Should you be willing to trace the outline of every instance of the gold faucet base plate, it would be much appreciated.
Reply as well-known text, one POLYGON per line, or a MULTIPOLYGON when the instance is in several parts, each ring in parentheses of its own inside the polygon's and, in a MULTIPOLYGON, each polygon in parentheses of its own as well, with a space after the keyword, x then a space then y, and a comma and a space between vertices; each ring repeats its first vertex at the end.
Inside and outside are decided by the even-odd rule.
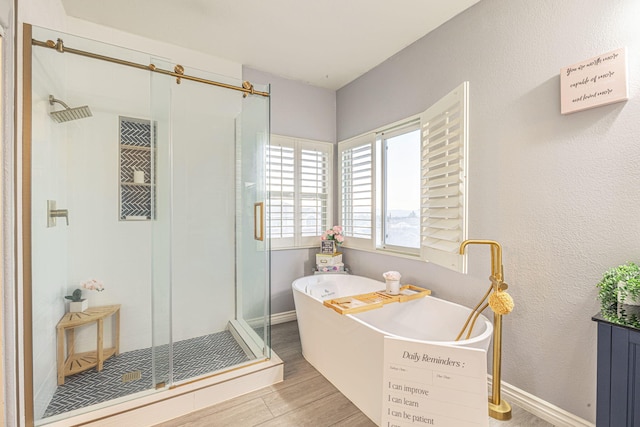
POLYGON ((500 404, 497 405, 491 402, 490 398, 489 405, 489 416, 494 419, 504 421, 512 419, 512 414, 511 407, 505 400, 501 400, 500 404))

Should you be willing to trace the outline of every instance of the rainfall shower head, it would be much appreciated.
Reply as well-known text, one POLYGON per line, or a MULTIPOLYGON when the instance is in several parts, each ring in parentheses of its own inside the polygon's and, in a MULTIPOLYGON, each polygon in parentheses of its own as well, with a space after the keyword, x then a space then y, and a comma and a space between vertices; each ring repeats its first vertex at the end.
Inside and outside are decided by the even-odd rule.
POLYGON ((75 108, 71 108, 65 103, 60 100, 55 99, 53 95, 49 95, 49 101, 50 105, 54 105, 54 103, 59 103, 66 109, 58 111, 51 111, 50 115, 53 120, 58 123, 60 123, 89 117, 93 116, 88 106, 77 107, 75 108))

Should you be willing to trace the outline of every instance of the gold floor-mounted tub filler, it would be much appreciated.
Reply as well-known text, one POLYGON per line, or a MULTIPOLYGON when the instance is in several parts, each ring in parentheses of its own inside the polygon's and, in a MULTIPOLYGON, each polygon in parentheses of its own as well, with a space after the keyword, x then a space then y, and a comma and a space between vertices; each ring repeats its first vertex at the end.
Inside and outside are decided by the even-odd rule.
POLYGON ((460 339, 467 327, 471 321, 467 336, 469 336, 477 318, 483 310, 490 306, 494 313, 493 350, 492 371, 492 394, 489 400, 489 415, 493 418, 499 420, 510 420, 512 415, 511 406, 500 397, 501 371, 502 325, 502 316, 509 313, 513 308, 513 299, 505 292, 508 286, 503 280, 502 249, 498 242, 490 240, 466 240, 461 243, 459 251, 461 255, 464 254, 466 246, 470 244, 482 244, 491 246, 491 274, 490 278, 491 284, 489 288, 482 299, 471 312, 458 336, 455 341, 460 339))

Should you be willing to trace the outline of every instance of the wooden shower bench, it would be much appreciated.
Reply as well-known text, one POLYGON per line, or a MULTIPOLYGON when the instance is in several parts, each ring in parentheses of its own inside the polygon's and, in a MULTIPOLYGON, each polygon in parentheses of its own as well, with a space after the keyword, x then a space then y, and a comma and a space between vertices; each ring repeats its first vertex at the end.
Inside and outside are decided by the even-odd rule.
POLYGON ((65 377, 95 367, 100 372, 103 368, 103 364, 105 360, 114 355, 119 354, 120 304, 104 306, 92 307, 82 312, 67 312, 57 324, 57 379, 58 385, 64 385, 65 377), (97 342, 95 351, 75 353, 75 328, 93 323, 97 323, 97 342), (104 319, 112 316, 116 319, 113 334, 114 347, 105 349, 103 341, 104 319), (65 336, 66 338, 66 358, 65 355, 65 336))

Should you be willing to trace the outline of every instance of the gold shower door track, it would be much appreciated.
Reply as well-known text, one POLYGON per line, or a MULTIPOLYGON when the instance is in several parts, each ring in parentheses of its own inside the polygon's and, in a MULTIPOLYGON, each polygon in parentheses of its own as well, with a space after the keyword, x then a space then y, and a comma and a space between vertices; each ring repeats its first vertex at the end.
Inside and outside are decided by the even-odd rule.
POLYGON ((193 81, 224 88, 243 92, 243 97, 250 95, 258 95, 266 97, 270 96, 268 92, 256 91, 250 82, 244 81, 241 87, 188 75, 184 74, 184 67, 179 64, 175 65, 174 72, 158 68, 153 64, 146 65, 85 51, 64 46, 63 40, 58 37, 57 42, 50 40, 45 42, 34 39, 31 40, 32 45, 53 49, 61 53, 70 53, 82 56, 106 61, 135 68, 154 72, 175 77, 179 85, 182 79, 193 81))

